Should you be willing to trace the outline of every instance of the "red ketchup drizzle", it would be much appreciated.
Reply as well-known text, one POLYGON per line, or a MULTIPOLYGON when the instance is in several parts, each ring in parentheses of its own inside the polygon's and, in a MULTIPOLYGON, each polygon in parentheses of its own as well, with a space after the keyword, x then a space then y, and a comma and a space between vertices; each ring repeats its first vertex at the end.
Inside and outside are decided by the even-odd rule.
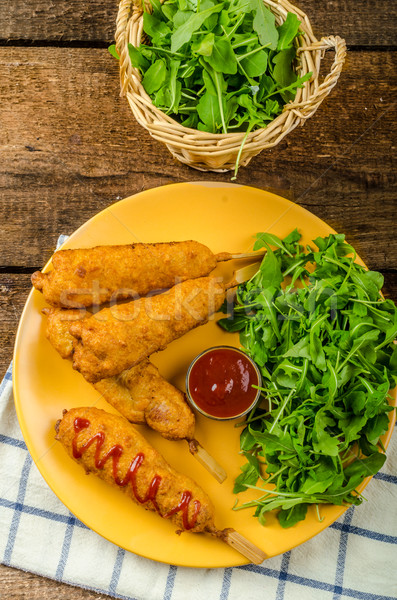
POLYGON ((103 469, 108 459, 112 457, 113 469, 113 476, 115 483, 121 487, 125 487, 130 481, 134 496, 139 503, 144 504, 151 501, 154 508, 158 514, 164 518, 168 518, 180 511, 182 512, 183 527, 187 530, 191 529, 196 525, 197 518, 201 505, 198 500, 194 500, 194 512, 190 522, 188 514, 189 504, 192 498, 192 493, 189 491, 184 491, 178 505, 162 516, 156 500, 156 496, 161 480, 160 476, 156 475, 152 478, 145 496, 141 497, 138 493, 137 489, 136 478, 137 473, 145 458, 143 453, 139 452, 131 462, 124 478, 120 479, 118 472, 118 466, 119 460, 123 452, 123 448, 117 444, 113 446, 101 457, 100 454, 105 438, 105 434, 101 432, 96 433, 78 448, 77 445, 77 439, 80 432, 89 427, 90 423, 88 419, 78 418, 74 419, 74 427, 75 435, 72 442, 72 447, 73 457, 77 459, 81 458, 84 452, 96 441, 95 460, 95 466, 99 469, 103 469))
POLYGON ((163 514, 164 518, 167 518, 181 510, 182 514, 184 529, 189 529, 195 524, 200 508, 200 502, 195 500, 194 503, 195 508, 192 520, 193 525, 188 521, 188 507, 192 497, 191 491, 183 491, 181 499, 179 504, 164 515, 163 514))
POLYGON ((248 357, 242 353, 231 348, 216 348, 205 353, 196 360, 190 371, 188 384, 190 396, 195 404, 208 415, 220 418, 233 418, 245 412, 253 403, 257 395, 257 390, 251 386, 259 384, 258 374, 248 357))

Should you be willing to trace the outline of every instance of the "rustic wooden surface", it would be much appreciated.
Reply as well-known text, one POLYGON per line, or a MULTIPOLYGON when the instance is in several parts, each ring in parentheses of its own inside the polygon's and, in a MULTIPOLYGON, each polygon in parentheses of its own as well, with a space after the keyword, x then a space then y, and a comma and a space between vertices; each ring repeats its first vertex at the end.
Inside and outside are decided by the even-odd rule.
MULTIPOLYGON (((113 41, 117 1, 49 0, 0 0, 0 148, 0 335, 3 342, 0 349, 0 378, 11 360, 18 321, 30 287, 30 274, 45 263, 51 255, 59 233, 71 233, 86 220, 113 202, 142 190, 172 182, 204 180, 229 181, 230 174, 205 174, 176 163, 169 153, 135 123, 125 100, 119 98, 117 64, 106 51, 107 45, 113 41)), ((338 33, 347 40, 349 50, 347 63, 337 88, 303 129, 296 130, 278 147, 255 158, 247 168, 241 169, 238 182, 273 191, 298 202, 347 236, 370 267, 384 273, 386 295, 397 300, 397 241, 395 233, 397 214, 395 175, 395 108, 397 48, 396 37, 397 7, 387 0, 344 0, 297 0, 297 4, 310 16, 317 37, 338 33)), ((97 600, 103 596, 0 565, 0 588, 9 600, 30 599, 97 600)))

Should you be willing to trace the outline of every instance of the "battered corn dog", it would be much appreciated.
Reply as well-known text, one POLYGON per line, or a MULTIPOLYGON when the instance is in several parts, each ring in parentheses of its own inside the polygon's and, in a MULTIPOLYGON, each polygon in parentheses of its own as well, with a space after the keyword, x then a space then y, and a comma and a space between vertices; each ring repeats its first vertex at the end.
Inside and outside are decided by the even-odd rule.
POLYGON ((72 322, 88 317, 89 313, 83 312, 77 309, 44 308, 41 312, 47 316, 46 331, 46 336, 51 344, 64 359, 71 359, 77 340, 71 335, 69 330, 72 322))
POLYGON ((94 474, 113 487, 117 487, 125 493, 136 503, 170 521, 177 527, 177 532, 208 533, 230 545, 254 563, 260 564, 266 557, 265 553, 251 543, 232 528, 218 530, 214 522, 214 508, 207 494, 190 478, 174 470, 164 459, 137 431, 126 419, 95 408, 76 408, 64 412, 63 418, 56 423, 56 438, 64 447, 69 456, 83 466, 86 472, 94 474))
POLYGON ((144 422, 151 428, 167 439, 173 440, 184 439, 192 441, 194 437, 195 421, 194 415, 186 401, 183 393, 161 376, 157 368, 147 359, 137 365, 115 377, 101 380, 94 384, 95 389, 102 394, 105 400, 114 407, 131 422, 137 424, 140 410, 141 417, 140 422, 144 422))
MULTIPOLYGON (((132 423, 145 423, 164 437, 171 440, 185 439, 193 441, 195 423, 194 414, 185 400, 184 394, 162 377, 158 369, 147 359, 117 376, 101 380, 94 384, 95 389, 103 396, 105 400, 115 408, 132 423)), ((71 323, 82 318, 80 311, 75 309, 43 309, 47 317, 46 335, 52 345, 64 359, 71 359, 77 341, 69 331, 71 323)))
POLYGON ((149 510, 155 511, 164 518, 168 518, 182 531, 217 533, 214 523, 214 509, 208 497, 194 481, 172 469, 164 459, 126 419, 95 408, 76 408, 65 412, 62 419, 56 425, 56 439, 61 442, 69 456, 81 464, 88 473, 93 473, 111 485, 118 487, 130 496, 132 500, 149 510))
POLYGON ((77 340, 73 355, 73 368, 81 372, 87 380, 93 383, 105 378, 119 374, 123 371, 134 366, 155 352, 163 349, 172 341, 180 337, 192 329, 207 322, 210 316, 219 309, 225 298, 225 286, 216 279, 208 277, 182 282, 167 292, 148 299, 141 299, 110 308, 105 308, 89 318, 71 323, 70 332, 77 340))
MULTIPOLYGON (((100 246, 84 249, 62 250, 55 253, 52 259, 53 270, 47 273, 34 272, 31 279, 35 288, 42 292, 46 301, 53 306, 72 308, 86 307, 106 302, 112 299, 116 301, 127 298, 142 296, 153 290, 167 289, 175 285, 176 281, 182 281, 207 275, 216 267, 217 258, 205 245, 194 241, 146 244, 140 243, 126 245, 100 246)), ((222 260, 226 260, 230 255, 224 253, 222 260)))

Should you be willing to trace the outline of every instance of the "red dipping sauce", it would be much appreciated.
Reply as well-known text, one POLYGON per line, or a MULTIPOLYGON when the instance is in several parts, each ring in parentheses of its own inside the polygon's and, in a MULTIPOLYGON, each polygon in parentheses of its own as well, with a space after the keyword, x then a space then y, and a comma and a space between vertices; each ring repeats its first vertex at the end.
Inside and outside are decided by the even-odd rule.
POLYGON ((207 416, 217 419, 233 419, 244 415, 254 406, 260 396, 260 391, 252 386, 261 386, 261 378, 259 370, 255 363, 243 352, 233 347, 223 346, 208 349, 196 357, 190 366, 187 374, 186 383, 188 397, 191 403, 198 411, 207 416))

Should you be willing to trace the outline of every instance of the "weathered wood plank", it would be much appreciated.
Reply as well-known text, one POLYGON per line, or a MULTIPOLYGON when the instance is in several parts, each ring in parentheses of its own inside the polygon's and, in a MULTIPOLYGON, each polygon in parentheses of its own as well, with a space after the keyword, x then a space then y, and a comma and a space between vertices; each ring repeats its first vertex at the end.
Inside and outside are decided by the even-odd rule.
POLYGON ((0 565, 0 579, 3 589, 7 590, 7 600, 58 600, 62 597, 62 600, 105 600, 111 597, 68 585, 66 585, 26 572, 0 565))
POLYGON ((309 0, 289 0, 300 8, 309 16, 315 35, 319 38, 329 35, 338 35, 345 39, 349 46, 379 46, 396 45, 397 7, 387 0, 355 0, 353 4, 350 0, 324 0, 320 3, 309 0))
POLYGON ((95 2, 86 3, 79 0, 31 0, 28 4, 18 0, 0 0, 0 21, 2 25, 2 31, 0 37, 11 42, 15 40, 40 40, 56 42, 75 41, 104 43, 113 40, 118 6, 117 0, 99 0, 95 2))
MULTIPOLYGON (((203 180, 230 181, 230 174, 200 173, 175 161, 164 146, 154 140, 134 121, 126 100, 118 97, 118 66, 104 50, 51 48, 0 48, 0 65, 3 84, 0 89, 0 145, 2 159, 0 163, 0 236, 2 240, 0 265, 34 267, 44 264, 53 251, 59 233, 70 233, 87 219, 116 200, 148 188, 176 181, 203 180)), ((390 74, 396 71, 397 53, 350 53, 348 64, 332 94, 303 128, 296 129, 275 149, 263 152, 239 173, 238 182, 268 189, 299 202, 338 230, 346 233, 366 260, 379 269, 394 268, 397 244, 394 228, 396 216, 393 132, 396 128, 393 112, 394 92, 390 74), (366 84, 362 84, 362 72, 366 72, 366 84)))
POLYGON ((7 369, 12 358, 15 335, 17 330, 19 320, 30 289, 30 275, 20 275, 0 273, 0 337, 2 341, 0 348, 0 381, 1 381, 7 369))
POLYGON ((12 329, 19 320, 21 313, 26 301, 31 288, 30 274, 24 274, 0 273, 0 322, 4 324, 9 324, 12 329))
MULTIPOLYGON (((78 0, 59 0, 52 2, 45 0, 32 0, 28 3, 18 0, 0 0, 0 21, 2 25, 1 38, 9 41, 22 40, 63 42, 72 41, 107 43, 113 40, 118 3, 114 0, 99 0, 93 3, 86 4, 78 0)), ((397 6, 388 0, 355 0, 353 9, 351 0, 325 0, 315 3, 311 0, 296 0, 295 4, 301 8, 309 17, 316 35, 320 37, 327 35, 339 35, 346 38, 349 45, 369 46, 367 45, 384 46, 396 45, 397 6)))

